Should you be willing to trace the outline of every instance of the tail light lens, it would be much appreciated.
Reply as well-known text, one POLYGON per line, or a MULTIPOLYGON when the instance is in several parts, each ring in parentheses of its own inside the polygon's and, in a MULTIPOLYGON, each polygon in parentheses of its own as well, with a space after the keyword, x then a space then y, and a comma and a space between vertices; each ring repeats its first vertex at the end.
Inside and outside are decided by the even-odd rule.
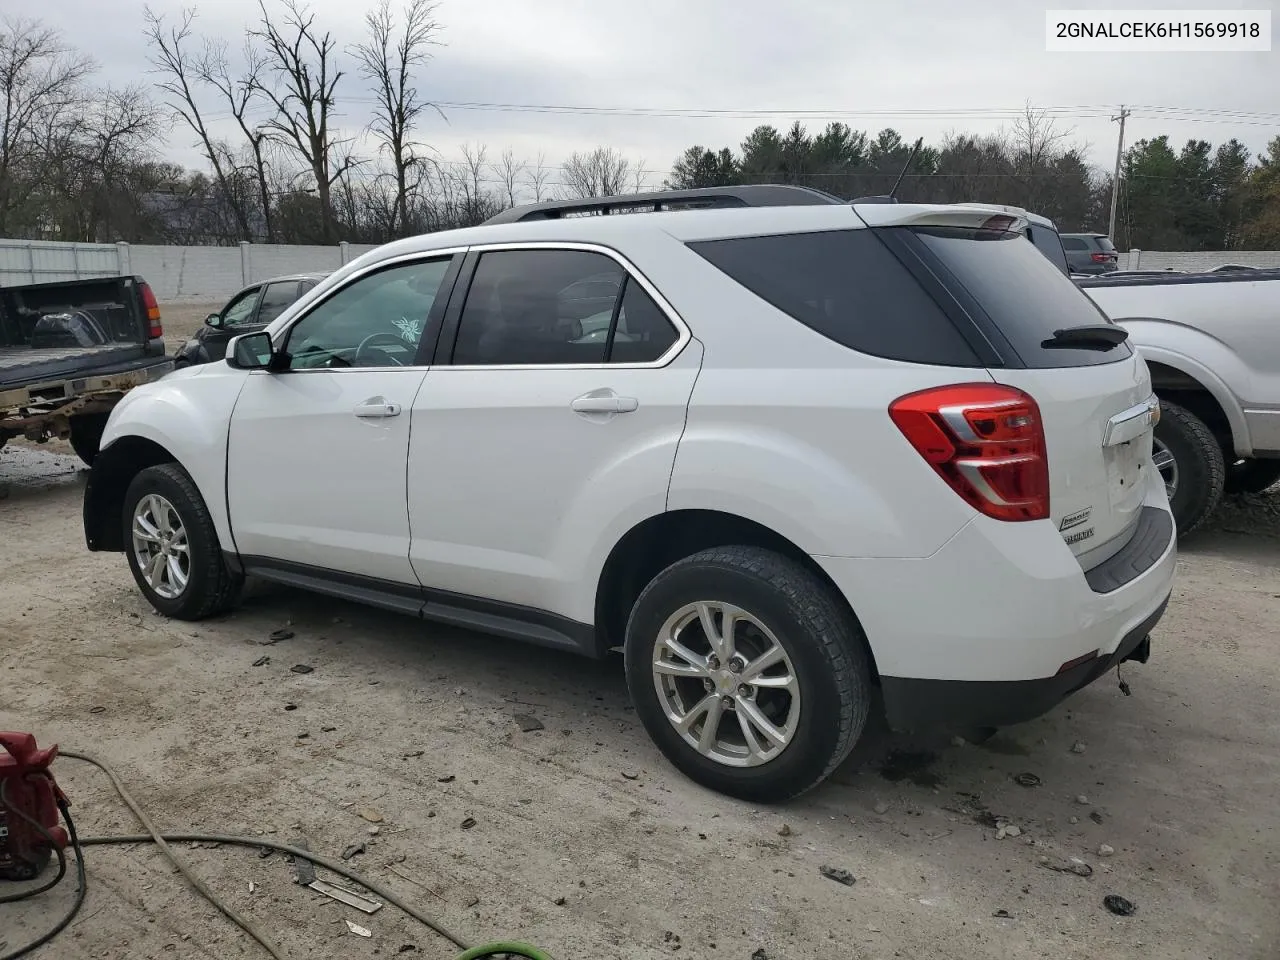
POLYGON ((1049 517, 1049 479, 1043 422, 1035 400, 1020 390, 1003 385, 979 383, 947 386, 909 394, 893 402, 888 410, 892 419, 911 444, 952 489, 983 514, 1004 521, 1040 520, 1049 517))
POLYGON ((163 326, 158 302, 149 284, 142 282, 139 287, 148 323, 148 338, 153 339, 163 337, 163 326))
POLYGON ((1092 261, 1095 262, 1102 263, 1109 262, 1114 259, 1117 259, 1117 255, 1108 253, 1093 253, 1091 256, 1092 261))

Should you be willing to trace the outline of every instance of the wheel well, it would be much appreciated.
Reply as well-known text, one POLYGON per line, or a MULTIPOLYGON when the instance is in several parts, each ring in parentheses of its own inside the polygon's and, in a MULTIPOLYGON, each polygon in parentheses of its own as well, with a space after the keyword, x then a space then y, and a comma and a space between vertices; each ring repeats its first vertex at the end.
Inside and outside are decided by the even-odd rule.
POLYGON ((95 463, 86 492, 84 514, 86 537, 90 550, 121 552, 124 548, 122 526, 120 520, 125 494, 134 477, 144 469, 163 463, 176 462, 176 458, 161 445, 145 438, 129 436, 117 440, 101 451, 95 463))
POLYGON ((1210 429, 1229 458, 1234 458, 1234 439, 1230 422, 1224 410, 1212 393, 1194 378, 1172 367, 1156 362, 1148 361, 1152 379, 1153 389, 1160 398, 1178 404, 1196 416, 1210 429))
MULTIPOLYGON (((704 510, 678 510, 651 517, 632 528, 615 546, 606 561, 598 584, 595 607, 595 622, 601 650, 622 644, 630 611, 645 586, 660 572, 677 561, 709 548, 732 545, 756 546, 773 551, 797 561, 829 588, 835 601, 856 623, 856 615, 843 594, 823 569, 806 553, 788 539, 761 524, 733 514, 704 510)), ((865 651, 877 682, 874 655, 863 639, 865 651)))

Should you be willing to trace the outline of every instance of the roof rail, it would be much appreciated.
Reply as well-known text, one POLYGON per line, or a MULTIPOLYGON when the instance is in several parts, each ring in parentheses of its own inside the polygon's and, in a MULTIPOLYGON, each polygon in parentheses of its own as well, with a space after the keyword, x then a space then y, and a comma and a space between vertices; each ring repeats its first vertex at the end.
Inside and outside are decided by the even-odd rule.
POLYGON ((685 208, 715 208, 793 206, 848 203, 834 195, 809 187, 781 184, 755 184, 653 192, 533 203, 508 209, 487 220, 485 224, 510 223, 562 218, 567 216, 646 212, 685 208))

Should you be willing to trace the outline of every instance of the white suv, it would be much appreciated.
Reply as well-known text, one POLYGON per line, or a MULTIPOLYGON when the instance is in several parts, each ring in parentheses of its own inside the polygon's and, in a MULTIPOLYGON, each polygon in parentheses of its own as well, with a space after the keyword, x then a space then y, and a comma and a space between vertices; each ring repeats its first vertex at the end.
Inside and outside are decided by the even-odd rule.
POLYGON ((623 646, 630 694, 647 731, 671 762, 699 783, 754 801, 781 800, 819 784, 851 751, 875 700, 894 729, 992 727, 1032 718, 1126 659, 1143 659, 1171 591, 1176 545, 1164 486, 1150 459, 1157 408, 1145 364, 1074 284, 1021 237, 1017 217, 982 207, 843 203, 793 187, 742 187, 650 198, 654 211, 682 203, 706 208, 606 216, 620 201, 533 206, 479 227, 389 243, 335 272, 261 332, 232 340, 226 361, 190 368, 130 392, 113 412, 86 490, 84 521, 89 549, 125 552, 141 591, 160 613, 190 620, 227 611, 250 575, 592 657, 623 646))

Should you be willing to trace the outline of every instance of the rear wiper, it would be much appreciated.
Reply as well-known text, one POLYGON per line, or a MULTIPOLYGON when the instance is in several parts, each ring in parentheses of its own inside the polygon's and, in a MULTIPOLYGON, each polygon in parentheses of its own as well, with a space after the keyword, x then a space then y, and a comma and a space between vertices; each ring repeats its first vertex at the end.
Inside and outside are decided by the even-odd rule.
POLYGON ((1108 324, 1095 324, 1055 330, 1053 337, 1042 342, 1042 347, 1047 349, 1062 348, 1109 350, 1122 343, 1128 338, 1128 331, 1116 325, 1108 324))

